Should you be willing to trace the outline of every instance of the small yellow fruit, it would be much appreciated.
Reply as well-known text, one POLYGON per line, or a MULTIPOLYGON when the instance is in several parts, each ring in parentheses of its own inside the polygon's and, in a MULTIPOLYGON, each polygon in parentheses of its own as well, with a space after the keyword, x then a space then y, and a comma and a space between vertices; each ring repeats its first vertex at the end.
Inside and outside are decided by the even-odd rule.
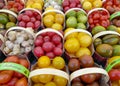
POLYGON ((63 58, 61 57, 55 57, 52 62, 52 65, 57 69, 58 69, 62 70, 65 66, 65 62, 63 58))
POLYGON ((71 38, 67 40, 66 39, 64 46, 64 47, 68 53, 72 54, 76 53, 79 49, 80 48, 80 44, 78 40, 76 39, 78 38, 71 38))
POLYGON ((98 8, 102 7, 102 1, 100 0, 95 0, 93 3, 93 7, 98 8))
POLYGON ((55 17, 55 22, 61 24, 61 26, 64 22, 64 16, 61 14, 56 14, 55 17))
POLYGON ((61 24, 58 23, 54 23, 52 26, 53 29, 58 30, 62 30, 62 28, 63 28, 61 24))
POLYGON ((38 80, 39 76, 37 75, 35 76, 34 76, 30 79, 35 83, 39 83, 39 78, 38 80))
POLYGON ((52 15, 45 15, 43 19, 43 22, 46 27, 52 27, 52 26, 54 22, 54 16, 52 15))
POLYGON ((51 63, 50 58, 47 56, 42 56, 38 59, 38 63, 37 63, 40 68, 44 68, 49 66, 51 63))
POLYGON ((78 39, 80 43, 81 47, 89 47, 92 43, 92 37, 91 37, 87 34, 83 34, 82 37, 80 33, 78 36, 78 39))
POLYGON ((87 1, 83 3, 83 9, 87 10, 91 10, 92 8, 92 4, 89 2, 87 1))
POLYGON ((39 9, 37 10, 42 10, 42 5, 39 3, 34 3, 32 6, 32 8, 39 9))
MULTIPOLYGON (((55 10, 54 7, 50 6, 46 8, 45 11, 54 10, 55 10)), ((49 15, 50 14, 54 16, 56 15, 56 12, 50 12, 44 15, 49 15)))
POLYGON ((65 34, 70 31, 76 29, 74 28, 68 28, 64 31, 64 35, 65 34))
POLYGON ((41 74, 43 75, 39 75, 39 81, 42 83, 47 83, 51 81, 53 79, 53 75, 45 74, 41 74))
POLYGON ((84 55, 86 54, 87 55, 91 55, 91 53, 89 49, 87 48, 78 48, 80 49, 76 52, 76 56, 79 58, 84 55))
POLYGON ((66 37, 66 40, 72 38, 77 38, 78 34, 78 32, 74 32, 70 34, 66 37))
POLYGON ((58 86, 53 82, 47 82, 49 83, 45 84, 45 86, 58 86))

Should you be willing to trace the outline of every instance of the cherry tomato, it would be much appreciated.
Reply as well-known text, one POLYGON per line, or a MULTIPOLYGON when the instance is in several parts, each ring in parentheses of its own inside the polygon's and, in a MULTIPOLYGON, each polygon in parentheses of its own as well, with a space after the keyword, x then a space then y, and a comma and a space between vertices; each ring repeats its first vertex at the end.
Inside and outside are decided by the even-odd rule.
POLYGON ((82 81, 89 84, 89 83, 93 83, 96 79, 96 75, 94 74, 85 74, 87 75, 82 75, 81 78, 82 81))
POLYGON ((15 86, 15 84, 18 80, 19 79, 15 77, 11 79, 7 84, 9 86, 15 86))
POLYGON ((15 83, 15 86, 28 86, 28 83, 26 78, 24 77, 20 79, 15 83))
POLYGON ((120 70, 118 69, 113 69, 108 72, 110 73, 108 73, 111 81, 118 80, 120 80, 120 70))
POLYGON ((19 63, 25 67, 28 68, 29 66, 29 64, 27 60, 25 59, 19 59, 19 63))
POLYGON ((4 84, 8 82, 12 79, 12 72, 8 71, 9 72, 5 71, 2 71, 0 74, 0 84, 4 84))
POLYGON ((4 61, 5 62, 10 62, 19 63, 19 58, 16 56, 11 56, 7 57, 4 61))
POLYGON ((15 71, 14 76, 18 78, 22 78, 24 75, 20 73, 15 71))

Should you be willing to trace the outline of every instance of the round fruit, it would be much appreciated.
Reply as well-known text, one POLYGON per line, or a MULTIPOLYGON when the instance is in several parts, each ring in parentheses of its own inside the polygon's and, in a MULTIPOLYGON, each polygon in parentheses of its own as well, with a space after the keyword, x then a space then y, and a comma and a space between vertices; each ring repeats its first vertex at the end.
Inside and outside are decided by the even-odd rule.
POLYGON ((64 45, 64 46, 67 52, 73 54, 78 51, 78 50, 80 46, 80 45, 79 41, 75 38, 71 38, 67 40, 66 41, 64 45))
POLYGON ((42 83, 46 83, 50 82, 53 78, 53 75, 43 74, 41 75, 39 75, 39 81, 42 83))
POLYGON ((64 16, 61 14, 56 14, 55 17, 55 23, 58 23, 62 25, 64 22, 64 16))
POLYGON ((38 59, 39 57, 44 55, 44 53, 43 49, 39 46, 34 48, 34 53, 36 57, 37 55, 38 59))
POLYGON ((38 76, 34 76, 30 79, 35 83, 39 83, 39 76, 37 75, 38 76))
POLYGON ((63 69, 65 66, 65 62, 63 58, 61 57, 55 57, 52 62, 52 64, 55 68, 59 69, 63 69))
POLYGON ((71 86, 85 86, 80 82, 75 82, 71 84, 73 85, 71 86))
POLYGON ((79 58, 81 63, 81 66, 85 68, 87 67, 91 67, 94 66, 94 61, 92 57, 88 55, 84 55, 79 58))
POLYGON ((93 3, 93 7, 98 8, 102 7, 102 0, 95 0, 93 3))
POLYGON ((66 86, 67 84, 67 80, 65 78, 58 76, 54 76, 53 82, 54 81, 55 82, 57 86, 66 86))
POLYGON ((53 50, 53 44, 50 42, 47 42, 43 43, 42 47, 45 52, 49 52, 53 50))
POLYGON ((40 83, 37 83, 32 86, 44 86, 44 85, 40 83))
POLYGON ((93 83, 95 81, 96 77, 96 75, 94 74, 85 74, 87 75, 82 75, 81 78, 82 81, 89 84, 89 83, 93 83))
MULTIPOLYGON (((74 32, 70 34, 65 38, 68 39, 73 38, 77 38, 78 34, 77 32, 74 32)), ((71 30, 72 30, 72 29, 71 28, 71 30)), ((69 29, 69 31, 70 31, 70 30, 69 29)))
POLYGON ((78 34, 78 39, 80 43, 80 46, 83 47, 89 47, 91 45, 92 41, 92 39, 89 35, 85 34, 85 35, 80 36, 82 35, 79 36, 78 34))
POLYGON ((40 68, 44 68, 49 66, 51 63, 50 58, 46 56, 41 56, 38 60, 38 65, 40 68))
POLYGON ((54 16, 52 15, 47 15, 43 18, 43 22, 46 27, 51 27, 53 25, 54 21, 54 16))
POLYGON ((87 10, 91 10, 92 8, 92 4, 89 2, 87 1, 83 3, 83 9, 87 10))
POLYGON ((52 25, 52 29, 58 30, 62 30, 62 28, 63 28, 61 24, 57 23, 55 23, 52 25))
POLYGON ((58 86, 53 82, 47 82, 49 83, 45 84, 45 86, 58 86))
POLYGON ((89 55, 90 56, 91 55, 91 51, 87 48, 78 48, 80 49, 76 52, 76 56, 79 58, 84 55, 89 55))
POLYGON ((70 59, 68 65, 69 70, 72 71, 72 72, 77 70, 80 69, 80 61, 77 59, 70 59))

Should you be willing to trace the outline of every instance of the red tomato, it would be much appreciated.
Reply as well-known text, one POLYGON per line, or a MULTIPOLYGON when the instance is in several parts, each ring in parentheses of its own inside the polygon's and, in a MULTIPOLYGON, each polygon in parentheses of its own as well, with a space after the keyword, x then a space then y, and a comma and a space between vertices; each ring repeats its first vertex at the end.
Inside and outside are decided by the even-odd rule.
POLYGON ((29 64, 27 60, 25 59, 19 59, 19 64, 20 64, 27 68, 29 67, 29 64))
POLYGON ((24 77, 20 79, 16 82, 15 86, 28 86, 28 83, 26 78, 24 77))
POLYGON ((5 62, 10 62, 19 63, 19 58, 16 56, 11 56, 7 57, 4 61, 5 62))
POLYGON ((89 84, 89 83, 93 83, 96 79, 96 75, 94 74, 85 74, 87 75, 82 75, 81 78, 82 81, 89 84))
POLYGON ((118 69, 114 69, 110 70, 108 74, 109 74, 110 80, 114 81, 115 80, 120 80, 120 70, 118 69))
POLYGON ((15 86, 15 84, 18 80, 18 78, 14 77, 6 84, 9 86, 15 86))
POLYGON ((24 77, 24 75, 20 73, 16 72, 14 74, 15 77, 20 78, 24 77))
POLYGON ((2 71, 0 74, 0 84, 4 84, 8 82, 12 79, 13 72, 11 71, 2 71))

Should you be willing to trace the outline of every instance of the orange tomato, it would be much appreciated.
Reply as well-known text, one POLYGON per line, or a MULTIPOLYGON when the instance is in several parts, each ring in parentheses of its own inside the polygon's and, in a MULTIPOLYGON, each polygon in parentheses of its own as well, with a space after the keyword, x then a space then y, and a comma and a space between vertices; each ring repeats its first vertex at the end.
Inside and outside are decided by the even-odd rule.
POLYGON ((19 59, 19 64, 20 64, 27 68, 29 67, 29 64, 27 60, 25 59, 19 59))
POLYGON ((28 83, 26 78, 24 77, 20 79, 16 82, 15 86, 28 86, 28 83))
POLYGON ((4 61, 5 62, 10 62, 19 63, 19 58, 16 56, 11 56, 7 57, 4 61))

